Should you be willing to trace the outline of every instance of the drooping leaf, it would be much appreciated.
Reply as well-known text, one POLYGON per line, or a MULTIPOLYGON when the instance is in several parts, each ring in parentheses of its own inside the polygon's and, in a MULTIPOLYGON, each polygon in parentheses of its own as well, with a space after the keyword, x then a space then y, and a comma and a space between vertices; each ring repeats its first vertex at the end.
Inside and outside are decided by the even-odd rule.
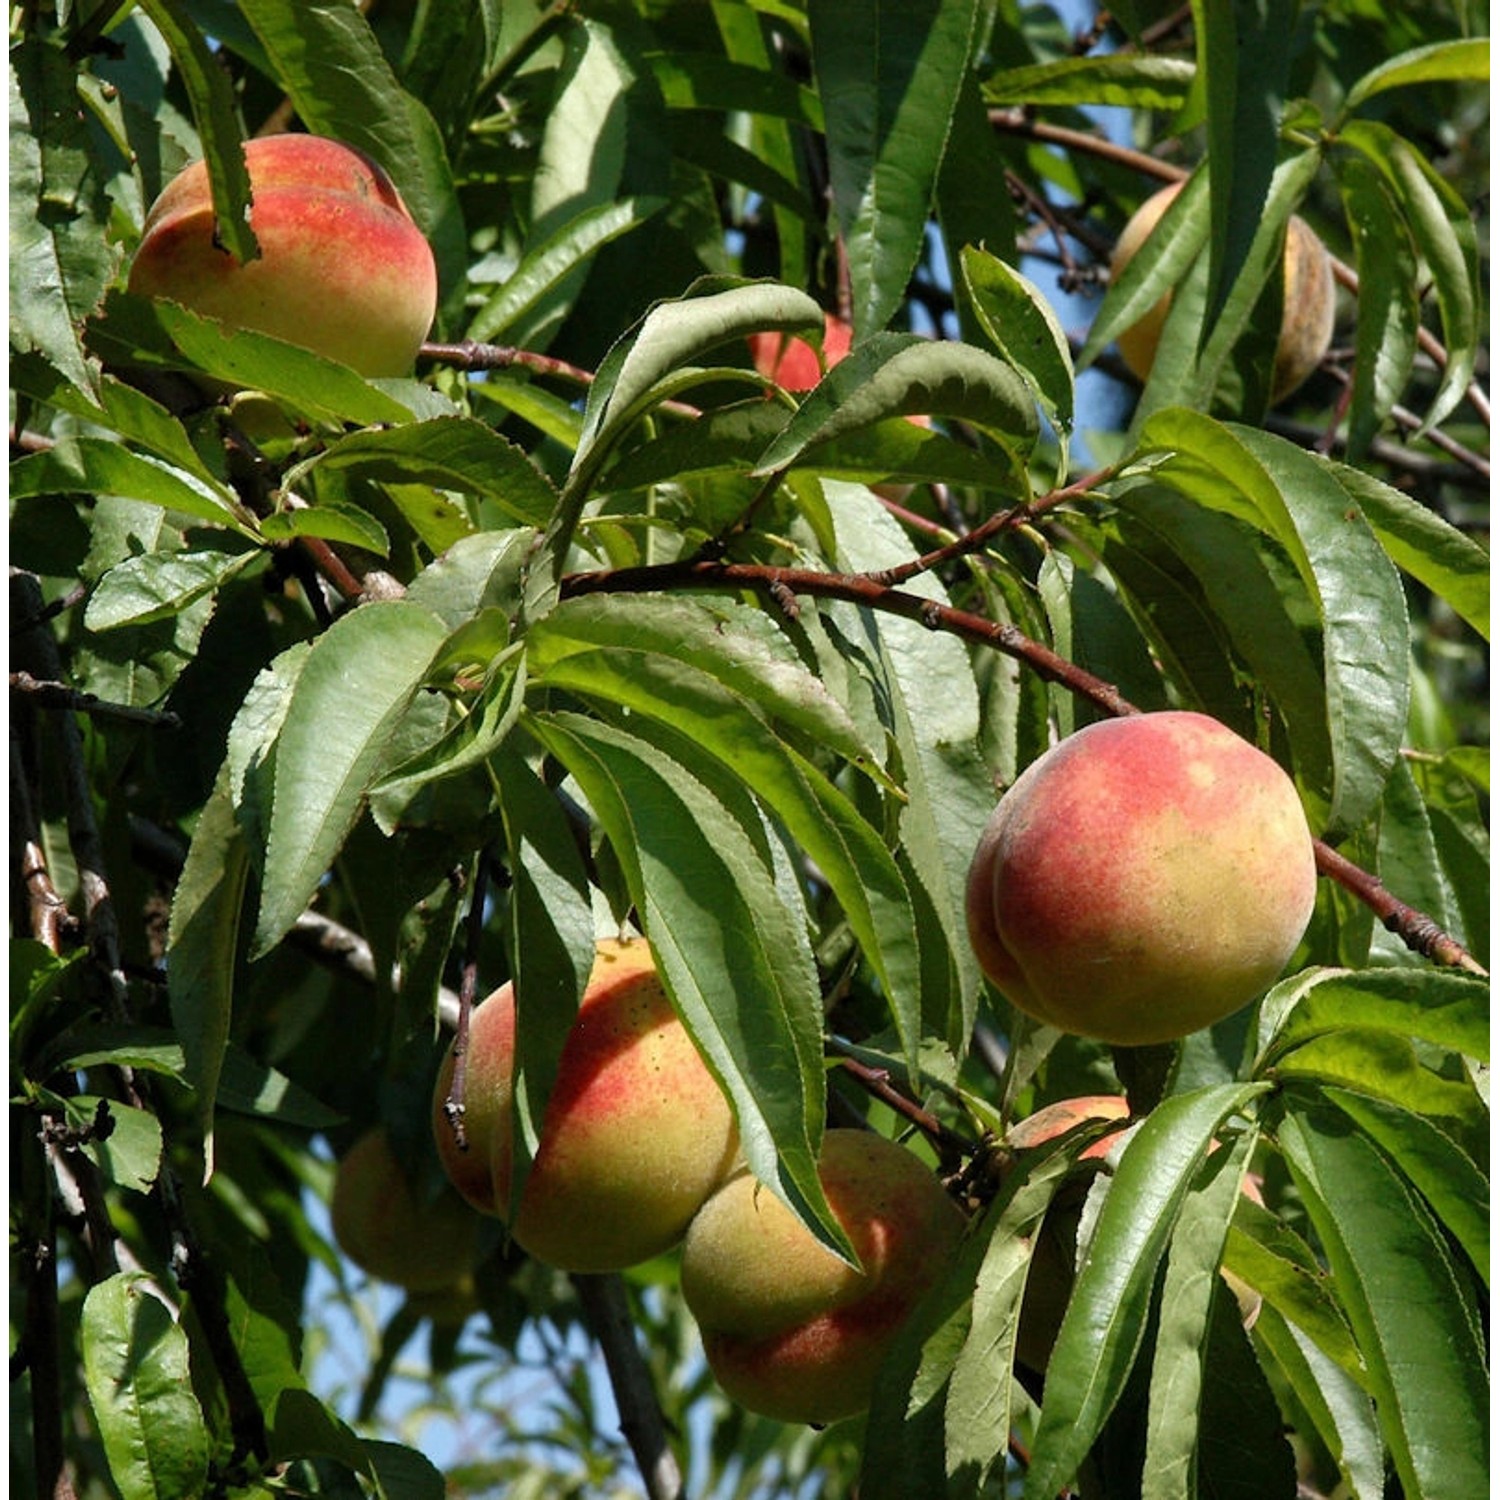
POLYGON ((327 469, 380 482, 424 484, 490 500, 503 512, 523 524, 544 527, 552 516, 557 497, 550 483, 520 449, 483 423, 460 417, 444 417, 385 430, 356 432, 330 445, 324 452, 287 473, 286 488, 296 489, 309 472, 327 469))
POLYGON ((1488 38, 1468 38, 1439 41, 1407 50, 1382 62, 1364 74, 1349 91, 1343 102, 1343 113, 1351 114, 1367 100, 1390 89, 1441 81, 1483 82, 1488 80, 1490 47, 1488 38))
POLYGON ((1334 838, 1361 824, 1375 807, 1399 750, 1409 689, 1405 602, 1397 573, 1357 509, 1351 518, 1348 495, 1330 465, 1290 443, 1266 433, 1175 409, 1154 414, 1141 434, 1142 451, 1168 453, 1156 474, 1201 505, 1241 517, 1276 540, 1297 568, 1322 625, 1325 711, 1333 753, 1333 782, 1327 832, 1334 838))
POLYGON ((243 829, 235 817, 226 766, 201 812, 173 898, 168 937, 168 994, 174 1027, 182 1046, 186 1079, 194 1090, 194 1113, 204 1137, 204 1178, 213 1171, 213 1117, 231 1020, 233 983, 250 861, 243 829))
POLYGON ((400 716, 415 693, 446 633, 440 621, 426 610, 405 600, 368 603, 338 621, 314 643, 292 690, 276 747, 274 784, 261 893, 252 957, 264 954, 284 936, 312 896, 354 822, 400 716))
POLYGON ((811 0, 808 9, 814 70, 823 104, 833 202, 848 253, 856 339, 864 338, 884 328, 903 299, 921 247, 929 205, 969 54, 978 8, 971 0, 811 0))
POLYGON ((842 1256, 851 1253, 842 1231, 829 1212, 815 1168, 824 1115, 820 996, 805 935, 774 881, 759 833, 683 766, 638 737, 567 712, 527 713, 524 725, 576 778, 618 857, 669 995, 734 1105, 745 1160, 757 1177, 787 1202, 811 1231, 842 1256))
POLYGON ((82 1334, 84 1379, 112 1476, 124 1500, 189 1500, 202 1494, 208 1477, 209 1435, 190 1378, 187 1339, 147 1274, 127 1270, 94 1285, 84 1299, 82 1334))
POLYGON ((1055 1496, 1093 1444, 1124 1386, 1136 1357, 1158 1268, 1191 1183, 1208 1151, 1209 1141, 1226 1116, 1253 1098, 1258 1086, 1234 1084, 1211 1087, 1166 1099, 1139 1126, 1122 1155, 1096 1223, 1049 1362, 1047 1387, 1026 1482, 1027 1500, 1055 1496))
POLYGON ((1450 1251, 1421 1201, 1369 1139, 1342 1112, 1291 1108, 1273 1129, 1333 1270, 1338 1291, 1366 1361, 1378 1419, 1406 1493, 1434 1500, 1454 1500, 1481 1492, 1486 1483, 1488 1391, 1477 1312, 1456 1271, 1450 1251))

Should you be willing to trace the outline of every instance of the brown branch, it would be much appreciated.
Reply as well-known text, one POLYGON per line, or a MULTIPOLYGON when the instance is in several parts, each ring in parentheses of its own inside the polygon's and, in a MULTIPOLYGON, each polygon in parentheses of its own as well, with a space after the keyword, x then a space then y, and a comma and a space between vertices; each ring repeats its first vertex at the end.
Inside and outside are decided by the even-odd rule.
MULTIPOLYGON (((562 598, 607 592, 654 592, 676 588, 751 589, 785 601, 799 595, 840 600, 915 620, 930 629, 947 631, 974 643, 1004 652, 1111 716, 1122 717, 1142 712, 1111 684, 1076 666, 1014 627, 882 585, 868 577, 757 564, 693 561, 565 575, 561 580, 562 598)), ((1424 914, 1392 898, 1379 881, 1316 838, 1314 846, 1319 868, 1372 908, 1410 949, 1441 965, 1485 972, 1461 945, 1424 914)))
MULTIPOLYGON (((975 1143, 952 1129, 894 1085, 887 1069, 868 1065, 845 1053, 839 1053, 838 1066, 873 1097, 878 1099, 923 1133, 932 1143, 947 1171, 975 1151, 975 1143)), ((841 1045, 835 1037, 830 1044, 836 1051, 841 1045)))
POLYGON ((685 1493, 680 1466, 667 1440, 665 1423, 648 1368, 637 1343, 623 1281, 618 1274, 600 1275, 574 1274, 572 1280, 605 1360, 620 1419, 620 1428, 635 1458, 650 1500, 681 1500, 685 1493))
POLYGON ((63 682, 39 679, 24 670, 9 673, 9 685, 12 691, 25 695, 29 701, 42 708, 81 712, 97 717, 150 726, 180 727, 181 720, 175 712, 146 709, 102 700, 94 694, 69 687, 63 682))

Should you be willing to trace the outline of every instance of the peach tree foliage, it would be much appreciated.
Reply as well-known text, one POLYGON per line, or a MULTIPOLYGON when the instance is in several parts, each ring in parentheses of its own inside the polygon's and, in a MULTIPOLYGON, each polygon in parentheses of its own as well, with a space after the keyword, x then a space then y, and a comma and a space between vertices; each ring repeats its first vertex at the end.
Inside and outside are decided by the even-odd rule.
POLYGON ((1104 14, 962 0, 716 0, 710 5, 147 0, 14 12, 11 55, 12 1476, 20 1494, 443 1494, 422 1418, 464 1417, 440 1458, 459 1492, 671 1494, 680 1469, 706 1494, 1134 1496, 1475 1496, 1487 1470, 1487 406, 1481 233, 1488 47, 1477 7, 1125 3, 1104 14), (427 1112, 456 992, 517 983, 522 1137, 536 1124, 571 1016, 525 996, 581 993, 598 927, 631 918, 651 937, 669 995, 734 1105, 749 1169, 829 1244, 841 1244, 813 1168, 825 1120, 903 1134, 970 1191, 971 1228, 883 1369, 870 1415, 816 1434, 748 1416, 707 1379, 669 1258, 601 1284, 554 1275, 490 1237, 463 1306, 402 1302, 382 1323, 326 1233, 330 1156, 381 1123, 420 1181, 436 1181, 427 1112), (1175 706, 1212 714, 1291 772, 1321 846, 1316 912, 1286 975, 1255 1005, 1176 1044, 1117 1050, 1031 1024, 982 981, 963 928, 966 867, 997 794, 1055 739, 1103 715, 1175 706), (342 138, 382 162, 435 249, 439 318, 412 378, 379 379, 123 290, 146 207, 179 165, 207 156, 226 248, 252 254, 240 139, 289 125, 342 138), (1086 1129, 992 1171, 1007 1124, 1051 1100, 1126 1091, 1141 1122, 1088 1197, 1093 1252, 1079 1270, 1043 1385, 1011 1364, 1032 1232, 1091 1137, 1086 1129), (1266 409, 1284 224, 1298 211, 1340 259, 1343 302, 1334 350, 1292 402, 1266 409), (852 321, 855 346, 804 399, 766 388, 745 341, 768 329, 819 340, 827 307, 852 321), (1145 196, 1190 168, 1189 188, 1115 285, 1098 286, 1114 236, 1145 196), (366 1332, 345 1390, 316 1384, 331 1280, 366 1332), (1145 389, 1122 377, 1111 340, 1169 287, 1173 306, 1145 389), (629 1447, 584 1369, 591 1336, 609 1348, 629 1447), (413 1362, 425 1392, 404 1428, 382 1396, 413 1362), (1248 1333, 1215 1272, 1222 1265, 1263 1299, 1248 1333), (1128 110, 1130 145, 1105 140, 1087 105, 1128 110), (1086 314, 1054 310, 1057 283, 1094 295, 1086 314), (510 1376, 547 1395, 513 1411, 510 1376))

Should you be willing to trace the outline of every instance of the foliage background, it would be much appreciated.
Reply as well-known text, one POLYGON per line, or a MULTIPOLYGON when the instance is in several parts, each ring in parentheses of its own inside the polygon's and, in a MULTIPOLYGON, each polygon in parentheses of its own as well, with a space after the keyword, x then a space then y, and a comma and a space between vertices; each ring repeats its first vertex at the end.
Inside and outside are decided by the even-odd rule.
MULTIPOLYGON (((695 1494, 1174 1494, 1474 1496, 1487 1466, 1488 869, 1487 40, 1477 7, 1279 1, 1115 6, 1108 18, 971 0, 439 5, 148 0, 14 11, 11 53, 11 590, 12 676, 12 1481, 21 1494, 442 1493, 427 1422, 446 1415, 463 1435, 450 1493, 669 1493, 616 1430, 590 1354, 605 1295, 639 1330, 623 1399, 650 1392, 695 1494), (669 1258, 590 1289, 489 1244, 461 1307, 393 1301, 344 1262, 325 1233, 330 1157, 379 1120, 431 1186, 427 1105, 453 995, 466 981, 576 994, 594 932, 632 910, 646 922, 676 1001, 734 1098, 752 1166, 830 1238, 811 1167, 825 1117, 865 1119, 966 1176, 981 1206, 966 1252, 889 1368, 869 1423, 799 1433, 730 1407, 705 1374, 669 1258), (1260 743, 1292 770, 1326 853, 1317 914, 1285 980, 1262 1004, 1163 1053, 1115 1052, 1031 1026, 981 984, 962 933, 962 875, 993 798, 1048 742, 1122 703, 1202 707, 1260 743), (313 356, 127 297, 121 288, 146 206, 180 164, 208 155, 226 244, 245 251, 240 137, 293 125, 351 140, 385 164, 436 250, 444 295, 415 380, 369 382, 313 356), (1008 1375, 1027 1239, 1087 1136, 995 1182, 975 1144, 1049 1099, 1125 1088, 1147 1121, 1090 1196, 1096 1244, 1041 1388, 1008 1375), (1281 231, 1295 208, 1346 266, 1337 348, 1301 393, 1266 410, 1281 231), (743 340, 763 328, 816 334, 826 307, 853 320, 857 351, 804 400, 764 400, 743 340), (1104 295, 1101 267, 1124 219, 1158 183, 1205 163, 1170 230, 1104 295), (1121 380, 1110 338, 1169 284, 1175 309, 1146 390, 1121 380), (330 1341, 326 1281, 356 1321, 342 1390, 308 1383, 330 1341), (1247 1338, 1212 1272, 1222 1261, 1264 1298, 1247 1338), (421 1392, 398 1432, 366 1421, 407 1369, 421 1392), (1063 331, 1051 309, 1051 277, 1091 298, 1090 327, 1063 331), (203 397, 201 376, 268 392, 276 407, 203 397), (1233 1203, 1244 1165, 1264 1176, 1265 1212, 1233 1203), (1126 111, 1110 144, 1090 108, 1126 111)), ((525 1065, 543 1092, 566 1015, 533 1009, 525 1065)))

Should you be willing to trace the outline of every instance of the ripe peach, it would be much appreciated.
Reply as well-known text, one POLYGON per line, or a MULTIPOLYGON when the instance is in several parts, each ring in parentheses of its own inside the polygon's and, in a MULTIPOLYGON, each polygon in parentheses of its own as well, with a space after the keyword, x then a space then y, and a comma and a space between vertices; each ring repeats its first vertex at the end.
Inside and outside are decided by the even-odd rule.
POLYGON ((386 173, 363 153, 330 139, 302 134, 283 134, 248 140, 244 150, 252 188, 251 224, 260 246, 260 257, 243 265, 217 243, 209 174, 203 161, 189 165, 168 184, 149 212, 127 284, 133 293, 172 300, 233 327, 259 331, 315 351, 373 377, 407 374, 436 313, 437 281, 433 254, 386 173))
POLYGON ((1029 766, 1000 800, 981 837, 970 870, 966 899, 968 930, 979 965, 1002 993, 1026 1014, 1065 1031, 1127 1046, 1174 1040, 1221 1019, 1256 997, 1281 973, 1304 932, 1312 911, 1316 874, 1311 836, 1294 785, 1277 763, 1215 720, 1193 712, 1167 711, 1096 722, 1068 737, 1029 766))
POLYGON ((478 1258, 481 1219, 448 1188, 430 1200, 419 1191, 396 1156, 386 1129, 379 1125, 362 1135, 335 1166, 330 1219, 335 1240, 349 1258, 371 1275, 419 1294, 449 1293, 465 1287, 478 1258))
POLYGON ((754 1411, 788 1422, 823 1424, 856 1414, 868 1406, 879 1367, 908 1313, 937 1278, 963 1231, 965 1217, 930 1170, 907 1150, 866 1130, 828 1130, 819 1161, 819 1175, 834 1214, 849 1236, 863 1268, 854 1270, 816 1240, 780 1201, 744 1170, 729 1180, 702 1208, 687 1231, 680 1280, 685 1300, 700 1325, 706 1355, 717 1381, 734 1400, 754 1411))
MULTIPOLYGON (((790 337, 780 333, 767 332, 751 335, 748 341, 754 367, 758 373, 771 379, 789 392, 811 391, 821 380, 824 372, 813 346, 803 339, 790 337)), ((852 340, 852 328, 831 313, 825 313, 824 358, 829 368, 838 363, 849 353, 852 340)))
MULTIPOLYGON (((1282 322, 1274 357, 1270 400, 1274 405, 1296 390, 1318 366, 1331 344, 1335 312, 1335 288, 1330 255, 1311 227, 1298 215, 1288 222, 1283 261, 1284 285, 1282 322)), ((1135 325, 1118 335, 1118 349, 1127 367, 1143 382, 1148 378, 1172 299, 1168 292, 1135 325)), ((1126 224, 1111 258, 1111 278, 1118 278, 1183 185, 1175 182, 1149 197, 1126 224)))
MULTIPOLYGON (((693 1215, 734 1164, 738 1140, 730 1105, 671 1006, 645 940, 601 942, 578 1016, 564 1044, 555 1084, 544 1109, 539 1144, 511 1229, 515 1242, 537 1258, 567 1271, 598 1272, 622 1269, 655 1256, 679 1242, 693 1215)), ((507 983, 476 1008, 472 1016, 464 1102, 469 1151, 460 1152, 442 1110, 455 1071, 452 1054, 445 1061, 434 1091, 434 1130, 441 1158, 454 1184, 475 1206, 503 1218, 508 1211, 512 1187, 515 990, 507 983)))

